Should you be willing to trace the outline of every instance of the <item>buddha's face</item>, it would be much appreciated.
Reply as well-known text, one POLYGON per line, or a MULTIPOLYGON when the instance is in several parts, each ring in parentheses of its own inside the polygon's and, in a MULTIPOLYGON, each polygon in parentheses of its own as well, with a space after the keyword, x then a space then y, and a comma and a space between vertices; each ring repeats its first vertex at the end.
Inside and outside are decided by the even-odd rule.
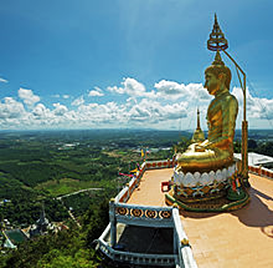
POLYGON ((221 80, 217 75, 210 71, 206 71, 208 72, 205 72, 205 84, 204 86, 208 91, 210 95, 216 95, 216 94, 219 90, 221 86, 222 81, 221 80))

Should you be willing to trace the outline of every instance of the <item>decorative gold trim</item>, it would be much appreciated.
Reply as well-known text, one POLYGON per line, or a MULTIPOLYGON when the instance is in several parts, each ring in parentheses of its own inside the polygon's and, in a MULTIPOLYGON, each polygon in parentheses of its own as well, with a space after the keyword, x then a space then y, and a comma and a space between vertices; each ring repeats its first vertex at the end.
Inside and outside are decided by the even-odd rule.
POLYGON ((143 215, 143 211, 144 210, 135 208, 130 210, 130 215, 134 217, 142 217, 143 215))
POLYGON ((159 214, 160 218, 167 219, 169 219, 171 216, 171 212, 169 211, 160 211, 159 214))
POLYGON ((181 244, 184 246, 190 245, 189 244, 189 240, 185 238, 181 240, 181 244))
POLYGON ((157 211, 151 210, 146 210, 145 212, 145 216, 148 218, 156 218, 157 216, 157 211))
POLYGON ((116 209, 116 213, 120 215, 124 216, 128 215, 129 212, 127 208, 121 207, 117 207, 116 209))

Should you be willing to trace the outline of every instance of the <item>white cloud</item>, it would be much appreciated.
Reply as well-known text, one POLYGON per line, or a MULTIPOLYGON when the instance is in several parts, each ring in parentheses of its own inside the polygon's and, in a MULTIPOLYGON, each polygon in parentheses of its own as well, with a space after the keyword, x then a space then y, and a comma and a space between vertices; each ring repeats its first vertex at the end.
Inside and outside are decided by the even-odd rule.
POLYGON ((107 90, 113 93, 122 94, 124 94, 125 93, 124 88, 118 87, 116 86, 110 87, 111 86, 107 87, 107 90))
POLYGON ((123 82, 121 82, 122 87, 112 86, 114 87, 107 87, 107 90, 113 93, 122 94, 126 94, 130 96, 143 97, 155 97, 155 91, 147 92, 145 86, 141 83, 136 80, 137 79, 131 78, 125 78, 124 77, 123 82))
MULTIPOLYGON (((252 118, 261 119, 272 120, 273 118, 273 99, 260 98, 252 96, 247 87, 246 94, 246 101, 247 117, 252 118)), ((235 87, 234 87, 232 91, 232 93, 237 99, 238 100, 241 112, 242 112, 243 108, 243 92, 241 88, 235 87)))
POLYGON ((54 114, 58 116, 63 116, 67 111, 68 113, 68 108, 64 105, 62 105, 59 103, 54 103, 53 105, 55 108, 53 111, 54 114))
POLYGON ((58 98, 69 99, 70 97, 70 95, 64 94, 65 95, 56 94, 51 96, 54 98, 58 98))
POLYGON ((161 81, 157 83, 156 82, 154 86, 158 91, 158 92, 164 95, 185 95, 189 93, 186 86, 183 84, 178 84, 177 82, 171 81, 161 80, 161 81))
POLYGON ((91 90, 88 95, 88 96, 93 97, 99 97, 104 96, 104 94, 100 92, 93 90, 91 90))
POLYGON ((18 102, 12 98, 10 97, 6 97, 5 99, 4 97, 4 102, 0 102, 0 119, 21 118, 19 117, 22 117, 26 112, 22 103, 18 102))
POLYGON ((19 96, 28 107, 31 108, 35 105, 34 104, 40 101, 40 97, 38 96, 33 94, 32 90, 28 89, 21 88, 18 90, 18 94, 19 96))
POLYGON ((133 95, 139 96, 143 96, 143 95, 146 91, 146 90, 145 86, 136 80, 132 78, 126 78, 122 83, 122 84, 124 87, 124 91, 129 95, 135 96, 133 95))
POLYGON ((187 101, 192 102, 200 101, 201 102, 210 100, 212 98, 202 84, 198 83, 191 83, 187 85, 182 83, 180 84, 174 81, 162 80, 154 84, 154 89, 147 91, 144 85, 135 79, 131 78, 124 78, 121 84, 123 86, 119 87, 117 86, 107 87, 107 90, 113 93, 118 94, 126 94, 130 96, 140 98, 140 97, 144 98, 157 99, 164 99, 172 101, 177 101, 177 99, 182 98, 187 101))
POLYGON ((120 107, 117 103, 113 102, 109 102, 105 104, 91 103, 86 105, 82 105, 77 108, 79 109, 75 112, 80 120, 80 121, 84 122, 88 122, 88 121, 93 124, 118 124, 120 120, 121 121, 125 121, 123 119, 123 115, 124 109, 120 107))
POLYGON ((91 90, 88 95, 90 97, 99 97, 104 96, 104 94, 100 88, 99 87, 95 87, 94 86, 95 90, 91 90))
POLYGON ((139 103, 137 103, 132 107, 128 113, 128 120, 131 121, 131 120, 135 121, 151 123, 156 123, 163 122, 167 120, 172 120, 187 117, 187 104, 183 102, 178 104, 171 104, 161 105, 163 104, 157 101, 152 101, 148 99, 144 99, 139 103))
POLYGON ((156 96, 168 99, 173 99, 184 98, 190 101, 196 100, 197 99, 201 101, 207 100, 211 99, 211 97, 203 86, 202 84, 192 83, 186 85, 182 83, 180 84, 174 81, 170 81, 163 80, 159 81, 161 82, 155 83, 154 87, 156 88, 158 92, 157 92, 156 96))
POLYGON ((81 96, 77 98, 70 104, 73 106, 79 106, 83 104, 84 104, 85 100, 84 100, 83 96, 81 96))
MULTIPOLYGON (((148 92, 143 84, 131 78, 124 79, 121 89, 122 94, 129 95, 126 101, 122 102, 118 100, 105 103, 86 103, 83 96, 75 99, 72 103, 74 107, 66 106, 58 102, 52 104, 51 108, 45 104, 37 103, 40 99, 39 97, 34 95, 31 90, 21 89, 17 92, 22 100, 18 101, 11 97, 7 97, 0 101, 0 127, 8 129, 17 128, 17 129, 46 128, 72 128, 129 127, 143 127, 167 129, 173 128, 180 129, 192 129, 196 127, 196 108, 199 107, 201 111, 201 123, 204 130, 206 123, 205 116, 209 103, 212 98, 203 87, 201 84, 193 83, 187 85, 173 81, 162 80, 154 85, 155 91, 148 92), (33 105, 31 110, 25 108, 24 103, 29 106, 33 105)), ((247 90, 247 112, 250 125, 260 126, 261 124, 268 125, 266 119, 273 119, 273 99, 253 97, 247 90)), ((237 98, 240 104, 240 119, 242 107, 242 92, 240 88, 233 88, 232 92, 237 98)), ((97 92, 103 92, 98 88, 93 89, 97 92)), ((236 127, 240 129, 240 122, 236 127)))
POLYGON ((5 79, 0 77, 0 82, 4 83, 8 83, 8 80, 5 79))
POLYGON ((45 104, 40 103, 36 105, 32 111, 31 115, 33 115, 35 119, 42 119, 47 118, 50 114, 50 109, 47 108, 43 105, 45 104))

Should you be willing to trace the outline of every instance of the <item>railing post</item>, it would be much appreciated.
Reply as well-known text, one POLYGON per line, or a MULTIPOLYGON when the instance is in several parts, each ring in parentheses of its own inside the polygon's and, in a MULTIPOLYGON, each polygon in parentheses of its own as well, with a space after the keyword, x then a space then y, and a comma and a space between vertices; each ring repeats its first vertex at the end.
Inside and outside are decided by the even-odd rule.
POLYGON ((110 201, 109 206, 109 216, 111 227, 110 231, 111 239, 111 245, 113 248, 116 244, 116 225, 115 208, 115 200, 113 197, 110 201))
POLYGON ((130 196, 130 184, 128 183, 125 185, 128 187, 127 196, 127 202, 129 200, 130 196))
POLYGON ((172 211, 173 218, 174 222, 174 229, 176 230, 179 242, 178 254, 179 258, 179 263, 180 267, 189 268, 197 268, 197 265, 194 259, 192 251, 190 247, 188 239, 185 232, 184 231, 179 214, 179 209, 175 207, 174 207, 172 211))

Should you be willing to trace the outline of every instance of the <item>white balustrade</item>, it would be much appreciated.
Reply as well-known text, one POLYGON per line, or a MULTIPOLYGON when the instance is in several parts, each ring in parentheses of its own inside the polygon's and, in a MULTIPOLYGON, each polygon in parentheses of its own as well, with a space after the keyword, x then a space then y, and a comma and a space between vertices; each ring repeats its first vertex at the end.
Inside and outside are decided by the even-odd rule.
POLYGON ((180 267, 189 268, 196 268, 198 267, 194 258, 193 255, 189 242, 188 238, 182 226, 181 220, 180 218, 179 211, 176 207, 172 210, 172 214, 174 223, 174 230, 176 233, 177 241, 178 245, 178 249, 179 263, 180 267))
MULTIPOLYGON (((190 247, 181 244, 181 242, 186 236, 182 226, 178 210, 178 208, 150 206, 142 206, 130 204, 126 204, 127 200, 137 186, 146 169, 165 168, 172 167, 173 162, 168 160, 164 160, 162 161, 148 161, 143 163, 140 168, 140 171, 136 173, 136 177, 132 178, 128 184, 118 194, 109 204, 109 210, 110 222, 102 234, 97 241, 99 245, 99 249, 107 256, 114 261, 120 262, 124 262, 136 265, 143 265, 172 266, 176 266, 176 268, 183 267, 188 268, 193 267, 193 268, 197 267, 190 247), (116 243, 117 235, 116 226, 118 222, 138 226, 159 227, 157 228, 164 227, 173 228, 174 236, 174 254, 150 254, 129 252, 113 249, 116 243), (109 244, 105 241, 110 235, 110 242, 109 244)), ((181 173, 178 174, 174 173, 174 181, 179 182, 187 176, 190 185, 195 182, 201 179, 201 174, 183 174, 183 178, 181 178, 181 173)), ((211 179, 212 173, 204 175, 211 179)))

